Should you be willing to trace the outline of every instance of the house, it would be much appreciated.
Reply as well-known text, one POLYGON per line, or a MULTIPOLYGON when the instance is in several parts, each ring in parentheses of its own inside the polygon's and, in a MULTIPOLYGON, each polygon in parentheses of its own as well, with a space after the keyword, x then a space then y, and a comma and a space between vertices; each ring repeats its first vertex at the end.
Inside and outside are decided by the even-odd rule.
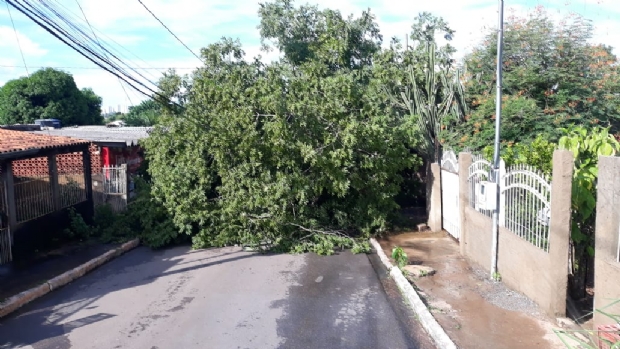
POLYGON ((12 260, 15 248, 22 250, 33 250, 60 236, 60 232, 68 226, 69 220, 67 208, 72 207, 87 220, 93 215, 93 198, 89 141, 74 138, 30 133, 30 132, 0 129, 0 264, 7 263, 12 260))
POLYGON ((68 127, 56 129, 29 131, 35 134, 70 137, 82 139, 90 141, 96 147, 92 155, 97 156, 102 167, 119 166, 125 164, 130 175, 134 174, 140 166, 144 158, 142 149, 138 143, 142 139, 147 138, 152 127, 128 127, 120 125, 114 127, 104 126, 86 126, 68 127))

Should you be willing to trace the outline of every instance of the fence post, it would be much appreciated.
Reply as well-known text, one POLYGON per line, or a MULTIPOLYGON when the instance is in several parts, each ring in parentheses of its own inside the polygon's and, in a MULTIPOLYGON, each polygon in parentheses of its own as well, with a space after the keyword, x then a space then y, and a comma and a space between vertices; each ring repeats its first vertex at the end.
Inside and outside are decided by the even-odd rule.
POLYGON ((86 199, 89 204, 89 207, 94 211, 94 207, 93 192, 92 183, 91 162, 91 158, 89 146, 87 146, 82 152, 83 166, 84 176, 84 180, 86 199))
POLYGON ((15 192, 14 179, 12 167, 12 161, 6 161, 1 163, 2 175, 4 180, 5 188, 6 201, 7 209, 9 234, 10 234, 11 245, 15 244, 14 243, 14 238, 13 234, 17 225, 17 216, 16 207, 15 192))
POLYGON ((549 303, 547 312, 559 316, 565 316, 566 312, 566 304, 568 277, 568 266, 571 220, 571 209, 572 181, 574 162, 572 152, 565 150, 555 150, 553 156, 553 164, 551 190, 551 199, 550 206, 551 212, 549 230, 549 254, 551 265, 550 282, 555 286, 551 288, 557 290, 556 295, 549 295, 549 303))
POLYGON ((442 190, 441 183, 441 169, 439 163, 431 163, 431 177, 426 180, 431 180, 430 207, 428 222, 428 226, 432 232, 440 232, 442 229, 442 213, 441 190, 442 190))
POLYGON ((614 320, 595 310, 601 310, 610 314, 620 314, 620 303, 612 304, 620 298, 620 290, 617 283, 620 278, 620 261, 618 257, 618 251, 620 247, 620 210, 618 206, 620 202, 620 180, 617 176, 620 172, 620 158, 609 156, 601 156, 598 163, 599 173, 597 188, 596 225, 595 232, 595 263, 594 267, 596 292, 594 299, 594 326, 613 324, 614 320))
POLYGON ((57 159, 55 154, 47 156, 48 162, 49 179, 51 185, 53 205, 54 205, 54 210, 60 210, 62 207, 59 188, 58 176, 57 163, 57 159))
POLYGON ((499 189, 500 198, 498 216, 498 222, 500 227, 505 227, 505 213, 506 201, 505 192, 502 192, 506 186, 505 179, 506 171, 506 167, 505 162, 502 158, 500 161, 499 174, 499 186, 498 191, 499 189))
POLYGON ((124 198, 126 202, 126 204, 129 200, 129 196, 130 182, 129 177, 128 168, 127 164, 122 164, 121 167, 121 171, 122 171, 124 175, 123 176, 124 191, 125 195, 124 198))
POLYGON ((470 184, 468 179, 469 173, 469 167, 473 164, 473 159, 471 153, 465 152, 461 152, 458 157, 459 192, 460 227, 461 227, 460 233, 459 246, 461 255, 465 255, 466 249, 465 251, 467 241, 466 220, 465 210, 469 205, 470 200, 469 195, 470 184))

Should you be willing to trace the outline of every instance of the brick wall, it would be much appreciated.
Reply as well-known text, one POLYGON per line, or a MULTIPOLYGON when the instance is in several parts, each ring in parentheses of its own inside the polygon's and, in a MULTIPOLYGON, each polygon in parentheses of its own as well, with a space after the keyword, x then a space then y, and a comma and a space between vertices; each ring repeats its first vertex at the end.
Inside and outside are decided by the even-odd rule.
MULTIPOLYGON (((17 177, 36 177, 48 175, 48 162, 47 157, 41 157, 37 158, 14 161, 13 164, 13 174, 17 177)), ((61 154, 57 156, 57 168, 59 174, 70 174, 83 173, 82 168, 82 153, 77 153, 61 154)), ((100 150, 98 146, 91 144, 89 148, 91 156, 91 169, 92 173, 98 173, 102 171, 102 166, 101 161, 100 150)))

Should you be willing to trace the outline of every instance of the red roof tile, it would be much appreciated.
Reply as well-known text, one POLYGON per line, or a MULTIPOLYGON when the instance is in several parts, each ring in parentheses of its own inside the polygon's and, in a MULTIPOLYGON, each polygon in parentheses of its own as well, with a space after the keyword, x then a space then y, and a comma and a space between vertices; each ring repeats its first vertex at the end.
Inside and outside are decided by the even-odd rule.
POLYGON ((53 148, 57 148, 72 145, 89 144, 89 141, 85 140, 61 136, 54 136, 34 134, 29 132, 0 129, 0 154, 7 153, 30 150, 53 148))

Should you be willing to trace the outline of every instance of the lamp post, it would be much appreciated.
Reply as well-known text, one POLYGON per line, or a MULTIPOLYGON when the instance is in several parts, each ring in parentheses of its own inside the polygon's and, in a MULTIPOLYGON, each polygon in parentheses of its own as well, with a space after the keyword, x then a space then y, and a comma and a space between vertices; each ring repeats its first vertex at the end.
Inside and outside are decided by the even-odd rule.
POLYGON ((493 222, 493 229, 491 275, 491 279, 495 279, 497 275, 498 244, 499 226, 499 221, 500 181, 500 176, 499 172, 500 162, 500 132, 501 122, 502 100, 502 80, 503 58, 504 4, 504 0, 498 0, 499 10, 497 49, 496 82, 496 93, 495 130, 494 153, 492 172, 494 182, 496 186, 495 209, 492 216, 493 222))

